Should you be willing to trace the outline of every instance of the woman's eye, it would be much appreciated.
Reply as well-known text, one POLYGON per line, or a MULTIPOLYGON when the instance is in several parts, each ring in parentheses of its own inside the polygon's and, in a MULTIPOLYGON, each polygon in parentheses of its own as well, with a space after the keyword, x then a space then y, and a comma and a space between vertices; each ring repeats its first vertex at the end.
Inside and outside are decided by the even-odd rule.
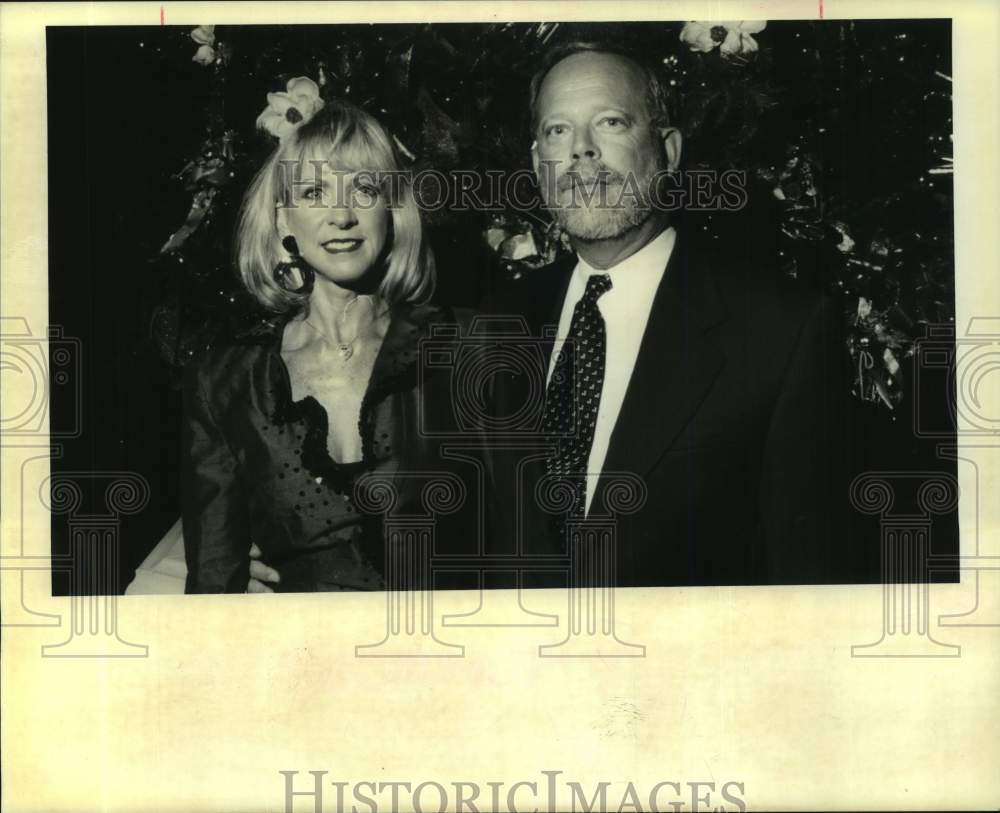
POLYGON ((314 200, 321 196, 322 191, 319 187, 313 187, 306 190, 302 193, 302 197, 308 200, 314 200))
POLYGON ((355 187, 353 198, 353 204, 363 209, 374 206, 378 199, 378 190, 370 185, 359 185, 355 187))

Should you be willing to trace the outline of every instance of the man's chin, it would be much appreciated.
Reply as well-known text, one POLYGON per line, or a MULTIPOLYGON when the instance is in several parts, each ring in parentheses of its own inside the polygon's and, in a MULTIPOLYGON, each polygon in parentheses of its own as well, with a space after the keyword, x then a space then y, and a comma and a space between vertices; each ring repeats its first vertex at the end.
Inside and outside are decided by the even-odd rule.
POLYGON ((592 242, 615 239, 642 225, 649 217, 651 212, 647 210, 597 211, 598 212, 579 209, 570 210, 564 209, 553 212, 558 225, 572 238, 586 242, 592 242))

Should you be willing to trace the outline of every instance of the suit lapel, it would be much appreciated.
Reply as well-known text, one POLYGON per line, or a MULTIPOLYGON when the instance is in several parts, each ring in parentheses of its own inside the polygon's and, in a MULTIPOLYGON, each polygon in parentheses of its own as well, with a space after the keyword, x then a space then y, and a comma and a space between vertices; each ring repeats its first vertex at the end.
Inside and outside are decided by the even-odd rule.
MULTIPOLYGON (((706 332, 725 318, 725 311, 708 266, 695 267, 683 232, 679 232, 668 265, 655 297, 634 369, 611 437, 603 472, 631 472, 644 476, 668 448, 693 415, 724 364, 725 355, 706 332)), ((603 493, 603 476, 597 493, 603 493)))
POLYGON ((566 294, 578 260, 576 254, 568 254, 559 258, 553 265, 550 278, 546 282, 545 290, 537 297, 540 319, 534 327, 536 335, 541 336, 541 343, 546 371, 549 364, 556 334, 560 320, 566 294))
MULTIPOLYGON (((529 376, 511 376, 493 392, 500 416, 517 413, 529 401, 545 391, 547 373, 564 299, 577 259, 574 254, 561 257, 551 265, 534 273, 534 277, 526 278, 516 292, 516 301, 505 302, 493 312, 494 316, 505 319, 515 318, 524 322, 530 342, 537 343, 539 367, 532 370, 529 376)), ((503 332, 512 330, 511 339, 524 341, 518 324, 512 322, 503 332)))

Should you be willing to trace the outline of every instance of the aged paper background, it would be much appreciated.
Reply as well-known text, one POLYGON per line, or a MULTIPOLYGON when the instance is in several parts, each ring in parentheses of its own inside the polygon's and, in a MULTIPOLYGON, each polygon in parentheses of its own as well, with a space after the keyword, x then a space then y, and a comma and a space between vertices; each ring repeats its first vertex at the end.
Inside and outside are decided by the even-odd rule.
MULTIPOLYGON (((616 807, 629 780, 642 791, 662 781, 741 782, 749 809, 842 809, 997 808, 1000 804, 1000 626, 940 626, 937 616, 978 610, 977 622, 1000 625, 1000 573, 984 573, 978 593, 972 572, 961 583, 931 590, 931 628, 936 640, 961 647, 959 658, 855 658, 850 647, 880 639, 882 587, 643 589, 618 593, 618 637, 647 646, 645 658, 540 658, 537 646, 561 640, 563 629, 442 629, 442 638, 465 645, 464 658, 356 659, 354 645, 380 641, 384 634, 385 598, 381 595, 119 598, 116 634, 148 649, 146 658, 42 658, 42 648, 70 637, 71 602, 49 597, 47 573, 23 570, 27 555, 44 556, 48 548, 49 516, 36 495, 42 472, 24 462, 47 452, 42 448, 2 447, 3 606, 3 810, 8 811, 283 811, 285 770, 298 770, 305 790, 309 770, 326 770, 328 781, 544 781, 542 770, 558 770, 588 788, 607 780, 616 807), (24 607, 53 617, 31 616, 23 627, 24 607)), ((464 20, 676 19, 803 19, 953 16, 954 24, 957 308, 959 336, 971 317, 1000 316, 997 228, 1000 7, 988 1, 958 3, 785 2, 588 3, 164 4, 165 24, 464 20)), ((159 24, 161 8, 157 3, 3 5, 0 11, 2 121, 2 314, 25 317, 37 336, 47 321, 45 24, 159 24)), ((995 498, 996 454, 979 447, 959 464, 963 553, 1000 551, 990 506, 995 498)), ((538 592, 529 598, 532 610, 564 613, 565 596, 538 592)), ((981 403, 1000 419, 997 375, 982 380, 981 403)), ((477 597, 449 593, 436 609, 470 611, 477 597)), ((335 809, 331 791, 323 810, 335 809)))

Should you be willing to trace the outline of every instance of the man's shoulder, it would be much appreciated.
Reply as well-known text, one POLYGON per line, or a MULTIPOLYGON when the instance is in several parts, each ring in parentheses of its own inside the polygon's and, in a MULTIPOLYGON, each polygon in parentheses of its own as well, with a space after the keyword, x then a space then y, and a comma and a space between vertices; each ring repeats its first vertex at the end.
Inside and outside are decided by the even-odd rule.
POLYGON ((737 258, 717 252, 712 259, 691 266, 708 275, 722 305, 723 316, 715 328, 715 338, 735 357, 743 356, 754 373, 766 379, 765 371, 785 370, 795 354, 808 354, 818 366, 831 372, 841 370, 845 363, 848 314, 842 299, 802 280, 788 278, 776 262, 737 258))
POLYGON ((787 330, 792 325, 830 309, 834 303, 829 294, 791 278, 781 271, 776 260, 738 256, 734 252, 716 249, 707 249, 691 255, 691 272, 708 274, 729 315, 750 325, 772 326, 787 330))
POLYGON ((491 314, 506 313, 526 314, 549 310, 564 287, 568 276, 572 271, 576 263, 575 255, 566 254, 551 263, 535 268, 526 268, 498 277, 490 286, 484 298, 482 312, 491 314))

